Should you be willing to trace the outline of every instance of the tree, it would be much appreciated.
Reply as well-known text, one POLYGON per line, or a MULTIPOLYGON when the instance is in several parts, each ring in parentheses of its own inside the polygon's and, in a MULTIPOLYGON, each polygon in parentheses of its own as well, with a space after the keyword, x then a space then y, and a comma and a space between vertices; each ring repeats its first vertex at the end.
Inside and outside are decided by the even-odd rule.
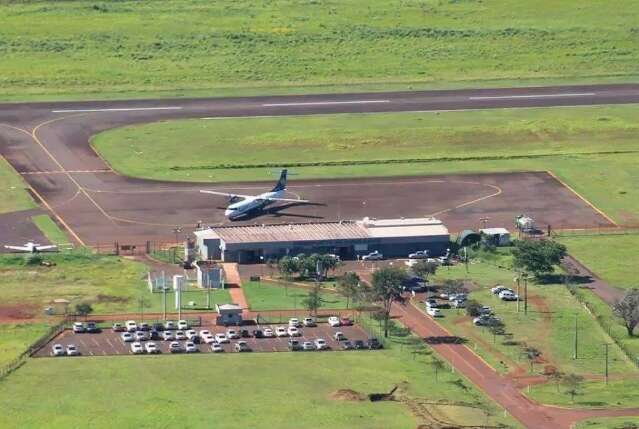
POLYGON ((435 380, 437 383, 438 379, 438 372, 445 369, 445 365, 443 361, 438 358, 433 356, 430 362, 430 364, 433 368, 435 372, 435 380))
POLYGON ((492 324, 489 326, 489 330, 493 336, 493 342, 495 345, 496 341, 496 337, 499 335, 504 335, 505 333, 505 329, 503 325, 504 324, 492 324))
POLYGON ((622 319, 627 330, 628 336, 632 337, 634 334, 634 329, 639 323, 639 289, 632 289, 626 293, 623 299, 613 305, 613 310, 616 315, 622 319))
POLYGON ((562 382, 564 375, 563 373, 557 370, 555 370, 548 375, 548 379, 554 381, 556 385, 557 392, 559 393, 560 382, 561 383, 562 382))
POLYGON ((338 290, 341 295, 345 297, 347 301, 346 306, 347 310, 349 307, 349 303, 357 299, 360 293, 360 287, 361 281, 359 276, 354 272, 346 272, 338 281, 338 290))
POLYGON ((566 247, 559 243, 548 240, 540 240, 536 241, 526 240, 518 240, 514 243, 516 247, 512 250, 514 258, 514 266, 523 271, 531 273, 538 277, 544 274, 553 272, 555 266, 560 264, 561 260, 566 254, 566 247))
POLYGON ((439 265, 434 262, 430 262, 422 260, 415 264, 412 268, 412 270, 416 276, 420 277, 424 282, 428 282, 428 277, 435 274, 439 265))
POLYGON ((574 402, 574 397, 579 394, 580 385, 584 379, 582 376, 575 374, 566 374, 562 379, 562 383, 566 388, 566 393, 571 395, 571 402, 575 403, 574 402))
POLYGON ((93 309, 91 305, 87 303, 79 303, 81 304, 76 304, 75 309, 76 314, 83 316, 86 318, 87 315, 93 312, 93 309))
POLYGON ((322 300, 320 292, 320 288, 319 284, 316 284, 309 293, 302 301, 302 303, 309 311, 312 315, 316 316, 318 310, 322 304, 322 300))
POLYGON ((299 272, 299 260, 288 256, 285 256, 279 260, 278 265, 278 269, 280 273, 286 280, 290 281, 294 273, 299 272))
POLYGON ((408 276, 404 269, 396 267, 384 267, 374 272, 372 276, 371 291, 373 299, 382 303, 384 318, 384 336, 388 338, 388 330, 391 306, 394 301, 401 297, 403 283, 407 280, 408 276))
POLYGON ((442 288, 444 292, 448 295, 462 293, 466 291, 463 281, 456 279, 448 279, 443 282, 442 288))
POLYGON ((525 357, 529 360, 530 366, 530 372, 532 373, 534 369, 534 363, 537 358, 537 357, 541 356, 541 352, 535 348, 533 347, 526 347, 524 351, 525 357))
POLYGON ((466 313, 467 315, 472 317, 476 317, 480 316, 481 312, 482 305, 477 301, 475 300, 468 300, 466 304, 466 313))

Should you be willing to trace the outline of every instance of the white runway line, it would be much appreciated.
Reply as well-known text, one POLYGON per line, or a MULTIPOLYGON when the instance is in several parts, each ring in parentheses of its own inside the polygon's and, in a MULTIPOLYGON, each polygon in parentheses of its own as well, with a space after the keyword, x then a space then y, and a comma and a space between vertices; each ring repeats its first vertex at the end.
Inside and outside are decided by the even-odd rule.
POLYGON ((539 94, 521 95, 499 96, 477 96, 467 98, 470 100, 488 100, 501 99, 538 98, 547 98, 570 97, 574 97, 593 96, 597 93, 566 93, 564 94, 539 94))
POLYGON ((166 106, 164 107, 153 107, 113 108, 106 108, 98 109, 100 108, 88 109, 73 109, 53 110, 50 112, 55 113, 69 113, 92 112, 118 112, 141 111, 168 110, 180 110, 183 108, 180 106, 166 106))
POLYGON ((314 102, 299 102, 277 103, 272 103, 262 104, 263 107, 269 107, 302 106, 312 106, 331 105, 354 104, 367 104, 386 103, 390 103, 390 100, 353 100, 351 101, 336 101, 314 102))

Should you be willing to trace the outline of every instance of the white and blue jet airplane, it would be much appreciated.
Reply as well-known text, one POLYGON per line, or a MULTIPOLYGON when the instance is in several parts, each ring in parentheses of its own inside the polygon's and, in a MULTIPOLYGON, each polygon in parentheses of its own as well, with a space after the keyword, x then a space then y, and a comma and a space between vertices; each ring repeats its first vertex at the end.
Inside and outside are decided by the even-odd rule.
POLYGON ((227 197, 231 202, 225 210, 225 216, 230 220, 236 220, 248 215, 252 212, 262 209, 275 202, 291 202, 303 204, 309 202, 308 200, 283 198, 286 192, 287 180, 287 170, 283 169, 280 174, 280 178, 272 190, 255 196, 237 194, 206 190, 200 190, 201 193, 219 195, 227 197), (239 197, 240 201, 235 202, 239 197))

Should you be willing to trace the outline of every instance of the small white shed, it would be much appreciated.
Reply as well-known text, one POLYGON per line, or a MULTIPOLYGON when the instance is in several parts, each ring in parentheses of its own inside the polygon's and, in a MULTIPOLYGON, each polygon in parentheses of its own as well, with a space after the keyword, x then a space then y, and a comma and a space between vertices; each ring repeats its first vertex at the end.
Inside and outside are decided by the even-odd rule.
POLYGON ((486 228, 479 231, 483 239, 488 242, 496 246, 508 246, 510 243, 510 233, 507 229, 503 228, 486 228))

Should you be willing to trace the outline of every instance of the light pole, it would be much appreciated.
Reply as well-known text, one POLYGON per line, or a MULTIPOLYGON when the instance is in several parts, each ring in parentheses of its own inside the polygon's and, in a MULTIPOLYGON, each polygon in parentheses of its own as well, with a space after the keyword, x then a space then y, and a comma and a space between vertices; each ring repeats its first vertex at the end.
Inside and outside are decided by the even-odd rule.
POLYGON ((182 227, 178 226, 177 226, 173 229, 173 233, 175 234, 175 245, 173 255, 173 263, 176 263, 176 256, 177 248, 179 244, 179 241, 178 234, 182 232, 182 227))

